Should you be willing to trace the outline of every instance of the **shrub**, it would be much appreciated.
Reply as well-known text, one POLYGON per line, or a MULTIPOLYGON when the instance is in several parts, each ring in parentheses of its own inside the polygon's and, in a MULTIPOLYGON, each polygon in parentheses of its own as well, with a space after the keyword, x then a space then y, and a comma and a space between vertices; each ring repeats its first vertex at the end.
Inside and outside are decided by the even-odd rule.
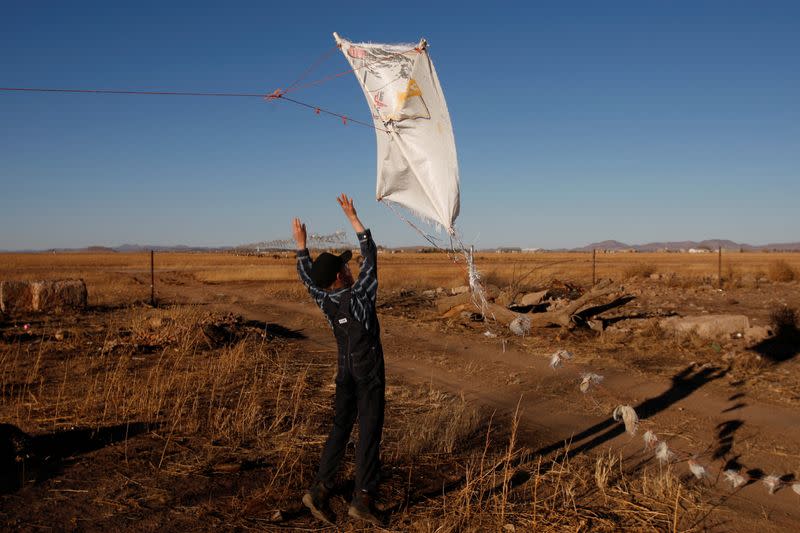
POLYGON ((640 277, 638 278, 648 278, 657 271, 654 265, 643 263, 637 263, 625 267, 622 272, 625 279, 640 277))
POLYGON ((796 329, 798 316, 797 310, 788 306, 779 306, 772 310, 770 316, 770 320, 777 333, 795 330, 796 329))
POLYGON ((770 264, 769 269, 768 276, 771 281, 780 282, 789 282, 798 278, 797 274, 793 268, 784 260, 777 260, 770 264))

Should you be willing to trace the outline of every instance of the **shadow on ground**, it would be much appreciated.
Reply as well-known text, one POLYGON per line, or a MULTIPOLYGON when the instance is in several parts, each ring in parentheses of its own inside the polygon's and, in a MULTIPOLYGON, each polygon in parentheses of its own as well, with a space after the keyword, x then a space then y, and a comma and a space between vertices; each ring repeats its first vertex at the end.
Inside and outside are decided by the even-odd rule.
MULTIPOLYGON (((518 468, 508 481, 508 487, 518 486, 530 480, 532 475, 524 466, 529 460, 559 452, 558 458, 562 459, 587 452, 625 433, 624 425, 610 417, 589 427, 573 436, 569 441, 578 445, 569 448, 570 443, 562 439, 542 447, 511 462, 510 465, 518 468)), ((697 369, 694 365, 690 365, 673 376, 671 386, 658 396, 644 401, 633 407, 641 419, 645 419, 665 410, 693 393, 705 385, 726 375, 726 369, 707 367, 697 369)), ((433 491, 409 495, 405 501, 388 509, 388 515, 397 512, 402 509, 461 488, 466 483, 464 478, 439 487, 433 491)), ((732 432, 739 428, 719 428, 720 446, 724 450, 732 441, 732 432)), ((553 463, 537 465, 538 474, 546 472, 553 463)), ((494 489, 485 493, 485 497, 489 497, 502 489, 502 483, 494 489)))
POLYGON ((156 425, 139 422, 98 428, 76 428, 38 435, 28 435, 13 424, 0 424, 0 494, 15 492, 27 481, 41 482, 57 475, 78 456, 128 439, 156 427, 156 425))
MULTIPOLYGON (((708 367, 696 369, 691 364, 672 377, 672 385, 666 391, 655 397, 644 401, 637 405, 633 406, 640 419, 647 419, 672 406, 677 402, 687 397, 706 384, 722 377, 728 372, 724 369, 708 367)), ((572 436, 571 442, 578 443, 576 447, 570 449, 569 456, 587 452, 623 434, 625 430, 623 425, 610 417, 572 436)), ((533 456, 549 454, 563 448, 566 443, 562 440, 558 440, 533 452, 533 456)))
POLYGON ((787 361, 797 356, 800 351, 800 331, 797 326, 792 324, 779 327, 775 336, 769 338, 754 345, 751 349, 765 358, 775 363, 779 363, 787 361))

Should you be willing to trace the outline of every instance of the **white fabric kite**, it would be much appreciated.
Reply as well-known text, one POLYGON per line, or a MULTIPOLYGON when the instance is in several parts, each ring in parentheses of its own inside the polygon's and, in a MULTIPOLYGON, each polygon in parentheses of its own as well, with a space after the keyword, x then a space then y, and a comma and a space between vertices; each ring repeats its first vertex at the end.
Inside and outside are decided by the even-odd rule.
POLYGON ((350 64, 363 90, 372 113, 377 139, 377 199, 401 205, 423 218, 440 225, 450 233, 454 233, 454 223, 459 211, 459 179, 456 149, 452 126, 443 93, 424 39, 417 45, 397 45, 350 42, 334 34, 337 44, 350 64))

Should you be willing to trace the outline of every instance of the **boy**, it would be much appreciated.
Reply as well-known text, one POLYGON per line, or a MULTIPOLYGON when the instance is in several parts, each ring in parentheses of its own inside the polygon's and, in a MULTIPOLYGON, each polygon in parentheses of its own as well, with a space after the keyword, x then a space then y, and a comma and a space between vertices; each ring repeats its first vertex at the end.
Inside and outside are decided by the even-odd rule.
POLYGON ((343 194, 336 199, 357 234, 363 259, 358 279, 354 280, 348 265, 353 253, 346 251, 340 255, 322 253, 312 262, 306 246, 306 228, 297 217, 293 222, 293 232, 297 247, 297 267, 300 278, 332 327, 338 346, 337 369, 333 427, 325 444, 314 484, 304 495, 302 501, 315 517, 333 526, 335 517, 328 504, 334 479, 345 450, 355 419, 359 420, 359 438, 355 459, 356 465, 355 488, 347 514, 375 525, 383 525, 372 504, 380 474, 379 449, 384 418, 385 394, 384 360, 375 305, 377 290, 377 250, 369 230, 365 229, 358 217, 352 200, 343 194))

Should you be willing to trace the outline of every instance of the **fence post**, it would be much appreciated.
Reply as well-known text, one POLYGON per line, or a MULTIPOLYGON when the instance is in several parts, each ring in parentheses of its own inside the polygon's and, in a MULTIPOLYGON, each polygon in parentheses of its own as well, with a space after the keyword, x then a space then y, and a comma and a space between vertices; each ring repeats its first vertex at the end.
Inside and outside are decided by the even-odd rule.
POLYGON ((150 256, 151 283, 150 285, 151 291, 150 300, 151 306, 155 307, 156 305, 154 287, 154 251, 151 249, 150 256))
POLYGON ((593 287, 596 283, 596 249, 592 248, 592 285, 593 287))
POLYGON ((718 288, 722 290, 722 247, 720 244, 718 252, 718 288))

